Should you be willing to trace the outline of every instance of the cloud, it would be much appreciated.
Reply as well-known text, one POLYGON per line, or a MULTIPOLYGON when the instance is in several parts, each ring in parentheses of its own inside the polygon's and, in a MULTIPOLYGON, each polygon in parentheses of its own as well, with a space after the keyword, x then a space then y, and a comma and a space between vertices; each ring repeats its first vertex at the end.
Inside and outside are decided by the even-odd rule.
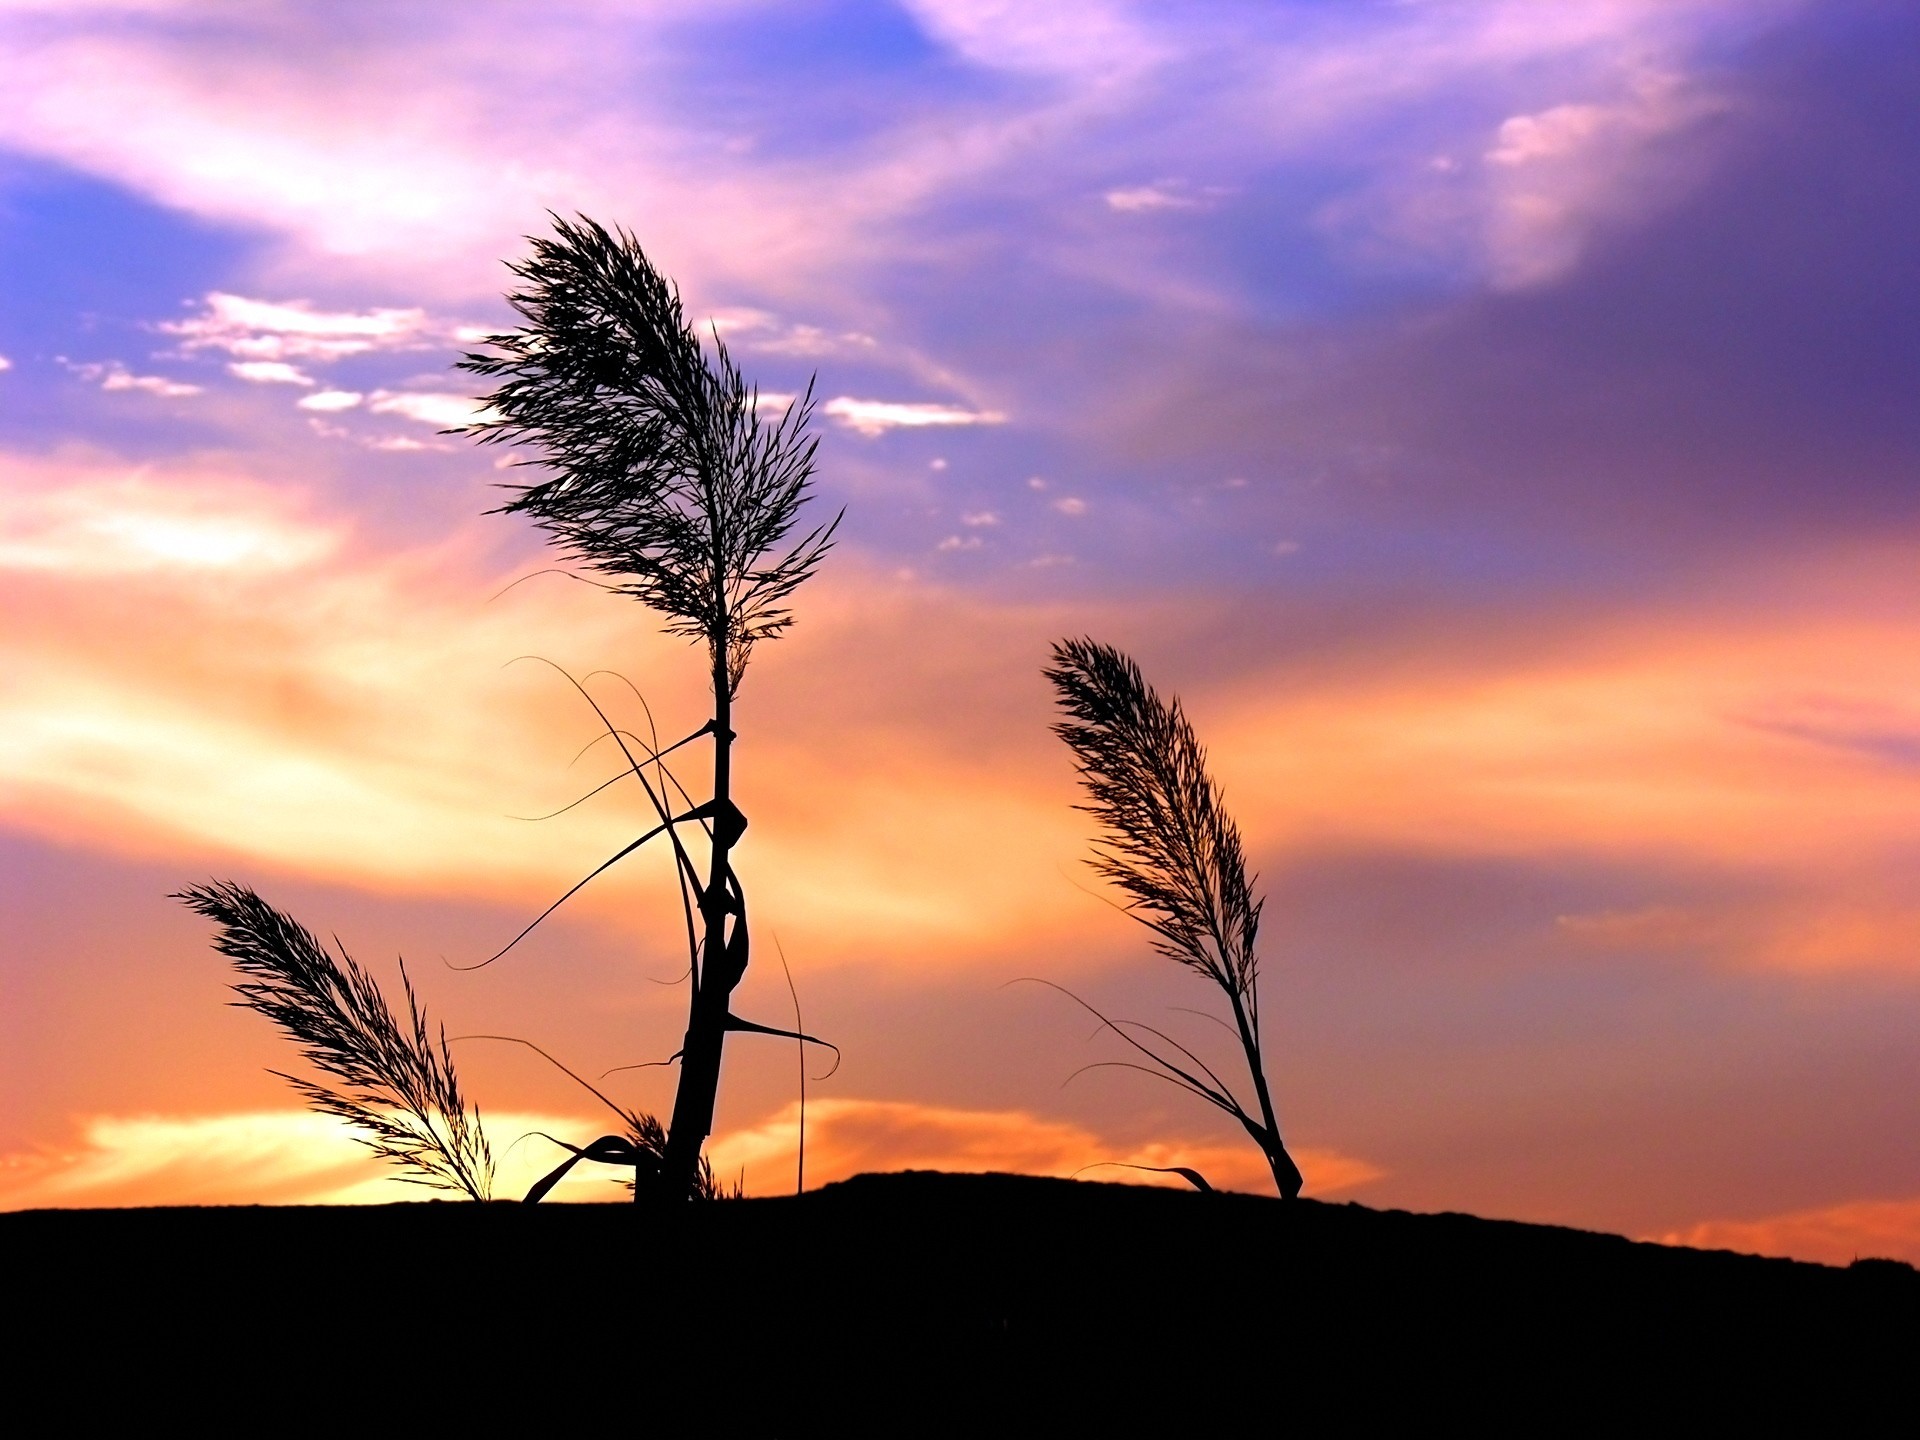
POLYGON ((1730 108, 1732 101, 1671 70, 1643 67, 1607 79, 1608 100, 1557 103, 1503 117, 1477 142, 1463 136, 1457 150, 1406 163, 1325 204, 1317 220, 1327 235, 1364 262, 1400 267, 1438 265, 1482 278, 1497 290, 1524 290, 1557 281, 1578 267, 1597 233, 1644 223, 1682 200, 1712 167, 1712 147, 1678 143, 1730 108))
POLYGON ((1752 1220, 1712 1220, 1655 1237, 1665 1244, 1778 1256, 1845 1266, 1857 1258, 1890 1258, 1920 1265, 1920 1199, 1855 1201, 1752 1220))
MULTIPOLYGON (((84 1121, 74 1142, 0 1158, 0 1209, 168 1205, 375 1204, 422 1200, 447 1193, 400 1180, 396 1168, 374 1157, 343 1120, 301 1110, 198 1116, 95 1116, 84 1121)), ((573 1117, 489 1111, 484 1118, 497 1167, 496 1196, 516 1199, 565 1155, 542 1140, 512 1141, 533 1131, 591 1139, 592 1125, 573 1117)), ((555 1190, 556 1199, 611 1200, 619 1195, 607 1182, 611 1169, 578 1167, 555 1190)))
POLYGON ((254 383, 284 383, 311 387, 315 382, 296 367, 286 362, 274 361, 242 361, 229 363, 228 370, 239 378, 254 383))
MULTIPOLYGON (((730 347, 754 353, 803 357, 872 352, 879 344, 872 336, 854 331, 831 332, 819 326, 787 322, 771 312, 749 307, 731 307, 714 311, 699 328, 703 332, 710 325, 730 347)), ((762 395, 761 404, 771 403, 770 397, 762 395)), ((788 395, 781 400, 782 405, 796 397, 788 395)))
POLYGON ((334 548, 338 532, 300 522, 284 493, 228 478, 170 476, 145 466, 98 472, 80 471, 68 484, 33 483, 35 476, 0 492, 0 569, 74 577, 173 571, 236 573, 279 572, 311 564, 334 548))
POLYGON ((364 397, 361 392, 330 389, 302 397, 296 404, 301 409, 329 413, 351 408, 358 406, 364 397))
POLYGON ((1104 193, 1104 201, 1110 209, 1127 215, 1165 211, 1192 211, 1208 208, 1223 192, 1218 186, 1199 191, 1179 181, 1164 181, 1146 185, 1111 189, 1104 193))
POLYGON ((1193 202, 1186 198, 1152 186, 1111 190, 1104 197, 1109 208, 1125 213, 1137 213, 1161 210, 1194 208, 1193 202))
POLYGON ((0 355, 0 374, 13 368, 13 363, 9 358, 4 355, 0 355))
POLYGON ((1503 120, 1483 157, 1491 191, 1483 237, 1490 277, 1498 288, 1513 289, 1552 282, 1579 262, 1590 232, 1626 209, 1641 222, 1656 208, 1675 199, 1698 177, 1700 165, 1679 165, 1670 145, 1655 160, 1654 147, 1678 132, 1725 111, 1728 102, 1695 89, 1675 75, 1653 72, 1636 76, 1626 97, 1612 105, 1562 104, 1503 120))
MULTIPOLYGON (((834 1098, 812 1101, 807 1108, 807 1181, 809 1188, 867 1171, 932 1170, 966 1173, 996 1172, 1111 1180, 1186 1188, 1180 1177, 1123 1168, 1128 1165, 1196 1168, 1217 1188, 1272 1194, 1274 1182, 1259 1152, 1249 1143, 1165 1142, 1142 1145, 1117 1145, 1078 1125, 1017 1110, 972 1110, 909 1102, 834 1098)), ((776 1194, 791 1186, 800 1131, 797 1102, 753 1127, 716 1137, 709 1151, 716 1173, 725 1179, 745 1170, 749 1193, 776 1194)), ((1352 1190, 1384 1176, 1380 1168, 1333 1151, 1309 1148, 1296 1154, 1313 1196, 1352 1190)))
POLYGON ((906 0, 906 7, 927 33, 971 62, 990 68, 1047 75, 1080 77, 1095 84, 1109 85, 1128 80, 1152 68, 1171 48, 1120 7, 1097 0, 1070 6, 1038 9, 1015 0, 906 0))
MULTIPOLYGON (((754 342, 806 355, 861 346, 876 280, 900 263, 941 265, 1017 228, 1041 236, 1042 271, 1108 289, 1212 307, 1238 299, 1208 254, 1146 257, 1063 230, 1045 195, 1101 193, 1115 174, 1202 171, 1232 188, 1289 189, 1307 169, 1349 190, 1395 189, 1413 154, 1484 152, 1499 121, 1572 104, 1615 105, 1624 70, 1686 74, 1725 29, 1747 31, 1715 3, 1426 6, 1281 8, 1251 22, 1224 9, 1091 3, 1052 13, 992 0, 915 0, 908 13, 941 53, 900 55, 884 81, 817 76, 813 110, 795 111, 786 67, 735 33, 751 6, 572 7, 559 20, 467 16, 430 23, 401 9, 360 17, 348 31, 319 34, 295 11, 230 8, 210 30, 173 13, 133 29, 84 7, 9 26, 19 79, 0 99, 0 135, 12 148, 124 184, 168 207, 273 236, 291 266, 346 265, 466 299, 490 293, 495 269, 545 207, 627 217, 689 290, 749 319, 779 302, 859 319, 770 328, 754 342), (741 100, 716 127, 693 98, 724 69, 741 100), (476 58, 497 50, 520 59, 510 76, 476 58), (821 105, 842 85, 858 104, 821 105), (962 67, 996 71, 985 87, 962 67), (795 113, 843 118, 795 125, 795 113)), ((894 22, 848 16, 849 53, 870 54, 861 30, 894 22)), ((1125 195, 1177 195, 1160 182, 1110 187, 1125 195)), ((1630 207, 1631 176, 1613 190, 1630 207)), ((998 285, 969 290, 990 305, 998 285)))
MULTIPOLYGON (((72 1142, 0 1157, 0 1209, 203 1204, 378 1204, 427 1198, 440 1192, 406 1182, 356 1140, 352 1128, 337 1118, 298 1110, 195 1116, 90 1116, 72 1142)), ((1017 1111, 966 1110, 898 1102, 826 1098, 807 1109, 807 1182, 810 1189, 863 1172, 914 1169, 1068 1176, 1103 1161, 1198 1168, 1217 1188, 1272 1193, 1272 1181, 1251 1145, 1160 1143, 1131 1147, 1111 1145, 1082 1127, 1017 1111)), ((516 1199, 565 1156, 536 1131, 584 1142, 600 1132, 597 1123, 569 1115, 488 1111, 483 1118, 497 1168, 495 1196, 516 1199)), ((729 1183, 744 1170, 747 1194, 790 1194, 799 1134, 796 1103, 756 1125, 717 1135, 707 1150, 718 1175, 729 1183)), ((1336 1152, 1308 1149, 1297 1154, 1312 1196, 1346 1192, 1383 1177, 1379 1168, 1336 1152)), ((579 1165, 555 1191, 557 1200, 618 1200, 620 1173, 609 1167, 579 1165)), ((1104 1165, 1083 1177, 1183 1187, 1183 1179, 1104 1165)))
POLYGON ((1582 946, 1604 953, 1633 956, 1694 956, 1813 975, 1856 970, 1910 971, 1920 950, 1920 910, 1895 890, 1889 893, 1872 884, 1795 893, 1783 882, 1786 892, 1732 901, 1705 901, 1566 914, 1556 918, 1558 931, 1582 946))
POLYGON ((995 411, 976 411, 954 406, 925 403, 890 402, 839 397, 826 402, 821 413, 861 434, 872 437, 896 428, 907 428, 1004 424, 1005 416, 995 411))
POLYGON ((98 384, 104 390, 110 392, 135 390, 167 398, 187 397, 202 393, 202 387, 158 376, 133 374, 119 361, 99 363, 76 363, 63 360, 62 364, 81 379, 98 384))
POLYGON ((214 349, 242 357, 248 366, 230 366, 247 379, 286 379, 298 372, 283 362, 298 358, 326 362, 372 352, 428 348, 444 339, 444 329, 431 322, 423 310, 392 308, 324 313, 304 301, 276 303, 215 291, 205 295, 201 312, 184 320, 163 322, 157 328, 180 339, 183 351, 214 349))
MULTIPOLYGON (((1301 691, 1299 676, 1247 676, 1206 733, 1216 754, 1235 756, 1236 788, 1271 844, 1365 843, 1450 853, 1637 855, 1709 865, 1755 866, 1782 877, 1816 868, 1831 879, 1909 845, 1920 800, 1920 771, 1903 759, 1756 728, 1747 718, 1810 690, 1908 711, 1920 699, 1891 658, 1920 640, 1909 617, 1891 608, 1872 618, 1832 594, 1797 614, 1783 597, 1767 608, 1758 593, 1772 582, 1755 575, 1751 613, 1622 618, 1549 656, 1390 667, 1301 691)), ((1855 563, 1876 567, 1905 564, 1890 553, 1855 563)))
MULTIPOLYGON (((632 839, 632 804, 617 791, 532 835, 511 813, 540 813, 577 797, 565 763, 593 734, 577 696, 513 657, 541 653, 583 675, 615 656, 646 683, 656 715, 699 715, 705 702, 699 664, 641 608, 553 578, 521 586, 492 606, 484 598, 546 559, 500 571, 493 521, 429 549, 385 554, 339 543, 345 527, 305 517, 268 487, 156 466, 132 482, 114 465, 9 459, 10 473, 34 479, 9 499, 6 554, 16 579, 0 589, 0 790, 14 828, 134 855, 175 853, 183 843, 375 887, 531 904, 566 890, 586 856, 603 858, 632 839)), ((863 574, 849 557, 819 580, 795 635, 759 655, 753 680, 758 729, 751 856, 758 904, 824 964, 867 963, 910 945, 922 963, 983 964, 1008 927, 1042 938, 1083 923, 1053 865, 1078 851, 1080 826, 1033 775, 1052 758, 1043 731, 1022 725, 1015 752, 960 723, 951 688, 1033 621, 863 574), (942 656, 920 699, 871 677, 912 673, 929 644, 942 656), (845 678, 823 693, 805 679, 824 672, 845 678), (922 704, 947 718, 926 729, 922 704)), ((631 886, 670 885, 668 870, 642 854, 571 907, 588 919, 631 886)), ((612 691, 601 698, 625 724, 644 723, 612 691)), ((581 762, 582 792, 604 777, 591 755, 581 762)))
POLYGON ((1088 502, 1079 497, 1065 496, 1052 501, 1051 508, 1063 515, 1073 518, 1078 518, 1087 514, 1089 510, 1088 502))
POLYGON ((399 392, 378 390, 367 400, 367 409, 378 414, 396 414, 413 421, 440 429, 451 429, 470 425, 492 414, 485 406, 467 396, 442 392, 399 392))

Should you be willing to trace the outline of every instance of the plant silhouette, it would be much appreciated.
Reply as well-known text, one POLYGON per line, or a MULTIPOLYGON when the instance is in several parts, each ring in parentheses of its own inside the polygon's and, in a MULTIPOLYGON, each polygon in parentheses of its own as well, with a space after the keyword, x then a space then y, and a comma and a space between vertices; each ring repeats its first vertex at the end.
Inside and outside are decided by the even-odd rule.
POLYGON ((1157 1075, 1231 1115, 1262 1150, 1281 1196, 1297 1198, 1304 1181, 1281 1138, 1262 1058, 1256 937, 1263 902, 1253 896, 1239 834, 1206 767, 1206 757, 1177 698, 1164 701, 1146 682, 1137 664, 1117 649, 1083 638, 1057 643, 1045 673, 1067 718, 1052 727, 1073 752, 1089 801, 1080 807, 1103 826, 1093 867, 1128 896, 1124 907, 1152 931, 1154 949, 1212 982, 1225 996, 1253 1085, 1258 1111, 1255 1115, 1199 1056, 1151 1025, 1109 1018, 1073 996, 1148 1062, 1107 1062, 1157 1075))
POLYGON ((781 634, 793 621, 786 602, 828 551, 839 518, 792 538, 809 489, 817 441, 807 434, 813 386, 770 422, 715 332, 710 355, 685 315, 679 294, 628 233, 556 217, 554 236, 532 239, 532 257, 509 266, 522 285, 507 297, 525 325, 487 338, 488 353, 468 353, 459 367, 501 383, 481 400, 492 414, 465 430, 482 442, 528 446, 551 477, 519 486, 502 512, 527 515, 567 554, 604 578, 605 587, 641 601, 664 616, 667 631, 704 644, 713 694, 713 714, 699 729, 672 745, 637 754, 595 705, 660 822, 596 869, 511 941, 508 949, 587 882, 658 835, 667 836, 688 923, 690 1000, 675 1103, 660 1156, 657 1184, 636 1183, 636 1199, 686 1197, 699 1189, 702 1150, 711 1132, 726 1034, 747 1031, 821 1044, 799 1033, 746 1021, 732 1013, 731 1000, 751 961, 746 894, 731 859, 748 823, 733 794, 734 706, 755 644, 781 634), (704 736, 713 746, 710 796, 696 805, 663 757, 704 736), (683 826, 695 826, 707 845, 704 871, 681 838, 683 826))
POLYGON ((172 895, 221 927, 214 946, 247 978, 233 987, 241 998, 234 1003, 261 1014, 302 1047, 303 1057, 340 1083, 338 1088, 273 1071, 300 1092, 312 1109, 340 1117, 361 1132, 360 1141, 401 1168, 403 1180, 464 1193, 477 1202, 490 1198, 494 1164, 477 1111, 461 1095, 444 1028, 432 1033, 402 963, 401 972, 407 1019, 398 1021, 371 977, 341 948, 338 963, 309 931, 240 884, 215 882, 172 895))

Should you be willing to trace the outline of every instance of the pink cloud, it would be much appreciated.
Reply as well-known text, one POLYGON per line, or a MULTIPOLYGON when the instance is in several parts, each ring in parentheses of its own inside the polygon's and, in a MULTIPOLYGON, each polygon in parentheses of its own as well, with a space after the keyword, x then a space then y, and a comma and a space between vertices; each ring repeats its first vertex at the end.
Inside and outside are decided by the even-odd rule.
MULTIPOLYGON (((1272 1179, 1259 1152, 1250 1144, 1160 1142, 1143 1145, 1114 1145, 1084 1127, 1024 1112, 965 1109, 908 1102, 831 1098, 815 1101, 807 1110, 807 1181, 809 1188, 863 1172, 917 1169, 975 1173, 1004 1172, 1187 1187, 1185 1178, 1153 1171, 1180 1165, 1198 1170, 1217 1188, 1272 1194, 1272 1179)), ((717 1175, 729 1179, 744 1168, 750 1194, 778 1193, 791 1186, 798 1149, 799 1111, 797 1102, 755 1126, 716 1138, 709 1151, 717 1175)), ((1297 1155, 1313 1196, 1345 1192, 1382 1178, 1385 1172, 1367 1162, 1329 1150, 1308 1149, 1297 1155)))
POLYGON ((1844 1266, 1859 1258, 1892 1258, 1920 1265, 1920 1199, 1856 1201, 1752 1220, 1718 1220, 1704 1222, 1657 1237, 1662 1243, 1779 1256, 1844 1266))
MULTIPOLYGON (((95 1116, 84 1121, 70 1142, 0 1157, 0 1209, 181 1204, 375 1204, 424 1199, 433 1192, 404 1181, 360 1144, 344 1121, 300 1110, 196 1115, 95 1116)), ((988 1111, 841 1098, 816 1101, 807 1112, 808 1187, 812 1188, 862 1172, 918 1169, 1070 1176, 1185 1187, 1180 1177, 1099 1165, 1104 1161, 1199 1168, 1218 1188, 1270 1193, 1271 1180, 1252 1147, 1171 1142, 1129 1147, 1111 1145, 1083 1127, 1015 1111, 988 1111)), ((605 1126, 576 1116, 486 1111, 483 1115, 497 1166, 495 1195, 511 1199, 525 1192, 564 1155, 539 1133, 589 1140, 605 1126)), ((744 1172, 747 1194, 790 1193, 799 1133, 797 1103, 753 1126, 717 1136, 709 1150, 716 1172, 729 1185, 744 1172)), ((1302 1151, 1311 1194, 1344 1193, 1382 1177, 1378 1168, 1334 1151, 1302 1151)), ((616 1170, 579 1166, 555 1193, 556 1200, 616 1200, 616 1170)))

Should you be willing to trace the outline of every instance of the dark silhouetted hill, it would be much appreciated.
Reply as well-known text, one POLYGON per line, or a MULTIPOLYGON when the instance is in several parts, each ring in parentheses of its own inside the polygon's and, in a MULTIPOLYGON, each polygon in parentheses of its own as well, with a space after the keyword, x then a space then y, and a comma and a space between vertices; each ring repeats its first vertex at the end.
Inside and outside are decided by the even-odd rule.
POLYGON ((1366 1434, 1472 1424, 1499 1434, 1659 1433, 1719 1421, 1810 1417, 1828 1432, 1874 1433, 1879 1415, 1906 1415, 1920 1358, 1920 1274, 1892 1261, 1843 1268, 1658 1246, 1568 1229, 1332 1204, 1019 1177, 914 1173, 864 1176, 801 1197, 709 1204, 651 1223, 627 1206, 474 1204, 25 1212, 0 1216, 15 1395, 58 1394, 80 1415, 188 1419, 213 1432, 519 1433, 522 1426, 642 1435, 1290 1433, 1304 1425, 1366 1434))

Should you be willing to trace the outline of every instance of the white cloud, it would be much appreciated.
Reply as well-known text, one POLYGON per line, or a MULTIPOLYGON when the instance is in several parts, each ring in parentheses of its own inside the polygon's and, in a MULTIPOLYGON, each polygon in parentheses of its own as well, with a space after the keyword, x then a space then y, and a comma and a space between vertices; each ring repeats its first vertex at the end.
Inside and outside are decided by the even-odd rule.
POLYGON ((228 370, 241 379, 255 383, 279 383, 312 386, 315 382, 295 366, 286 362, 261 360, 229 362, 228 370))
POLYGON ((253 362, 281 362, 298 357, 324 362, 374 351, 420 349, 444 339, 447 333, 433 324, 423 310, 390 308, 339 312, 317 311, 306 301, 275 303, 215 291, 205 295, 202 312, 183 320, 161 323, 159 330, 181 338, 183 350, 217 349, 253 362))
POLYGON ((398 392, 381 390, 373 393, 367 407, 376 414, 393 414, 440 429, 449 429, 469 425, 492 413, 470 397, 447 392, 398 392))
POLYGON ((935 548, 942 552, 980 549, 983 543, 980 537, 976 535, 963 537, 959 535, 950 535, 939 541, 935 548))
POLYGON ((983 527, 996 526, 1001 523, 1000 516, 994 511, 980 511, 963 514, 961 520, 963 525, 971 527, 983 527))
POLYGON ((1146 71, 1169 51, 1116 5, 1093 0, 1071 6, 1035 5, 1023 0, 905 0, 906 8, 928 33, 973 63, 997 69, 1081 78, 1097 84, 1112 84, 1146 71))
POLYGON ((329 389, 305 396, 296 402, 299 408, 321 412, 335 412, 357 406, 364 397, 360 392, 329 389))
POLYGON ((9 358, 0 353, 0 372, 4 372, 13 368, 13 363, 9 358))
POLYGON ((1394 263, 1443 261, 1483 278, 1496 289, 1517 290, 1552 282, 1577 267, 1595 235, 1608 226, 1644 219, 1683 193, 1710 158, 1707 148, 1663 143, 1727 108, 1724 100, 1678 72, 1642 64, 1621 66, 1601 83, 1603 99, 1551 104, 1509 114, 1482 137, 1475 161, 1430 156, 1322 208, 1319 223, 1364 256, 1394 263))
POLYGON ((699 327, 703 333, 710 327, 730 346, 755 352, 808 357, 872 350, 879 344, 872 336, 853 331, 833 332, 819 326, 786 322, 771 312, 749 307, 734 307, 714 311, 699 327))
POLYGON ((73 373, 86 381, 99 384, 102 389, 109 392, 135 390, 169 398, 185 397, 200 394, 202 386, 176 381, 161 376, 132 374, 118 361, 99 363, 73 363, 62 359, 62 363, 73 373))
POLYGON ((1197 189, 1179 180, 1165 180, 1138 186, 1117 188, 1105 192, 1104 199, 1109 208, 1122 213, 1146 213, 1158 211, 1180 210, 1189 211, 1209 208, 1228 192, 1224 187, 1212 186, 1197 189))
POLYGON ((1492 279, 1501 288, 1516 289, 1553 280, 1577 264, 1595 227, 1628 206, 1642 214, 1682 186, 1672 160, 1657 166, 1648 159, 1650 143, 1725 108, 1721 102, 1690 87, 1674 75, 1650 72, 1636 75, 1626 95, 1610 104, 1563 104, 1505 118, 1482 157, 1488 195, 1483 242, 1492 279))
POLYGON ((961 426, 1004 423, 1005 415, 991 411, 975 411, 953 406, 934 404, 891 402, 838 397, 827 402, 822 408, 824 414, 864 435, 875 436, 895 428, 912 428, 934 426, 961 426))
POLYGON ((1104 197, 1109 208, 1126 213, 1145 212, 1159 210, 1196 208, 1197 204, 1191 197, 1183 196, 1155 186, 1108 190, 1104 197))
POLYGON ((1078 518, 1088 513, 1089 507, 1086 501, 1078 497, 1067 496, 1053 501, 1052 508, 1059 513, 1071 517, 1078 518))

